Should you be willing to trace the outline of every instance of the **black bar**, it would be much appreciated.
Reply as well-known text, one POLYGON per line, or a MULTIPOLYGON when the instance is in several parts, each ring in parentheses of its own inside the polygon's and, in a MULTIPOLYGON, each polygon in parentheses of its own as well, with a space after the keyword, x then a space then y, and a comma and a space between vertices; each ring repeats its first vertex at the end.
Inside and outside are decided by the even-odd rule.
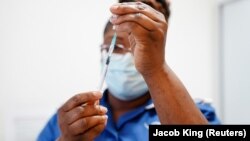
POLYGON ((189 140, 196 141, 219 141, 223 140, 244 141, 250 141, 249 133, 250 131, 250 125, 150 125, 149 128, 149 141, 164 140, 169 140, 169 141, 181 139, 185 139, 185 141, 189 140))

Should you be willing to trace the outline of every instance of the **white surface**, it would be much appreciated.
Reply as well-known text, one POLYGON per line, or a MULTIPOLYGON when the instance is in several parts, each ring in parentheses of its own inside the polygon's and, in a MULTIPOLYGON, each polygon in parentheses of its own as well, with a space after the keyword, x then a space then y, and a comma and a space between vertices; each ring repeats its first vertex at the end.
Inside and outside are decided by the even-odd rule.
POLYGON ((217 0, 219 4, 223 4, 234 1, 240 1, 238 0, 217 0))
POLYGON ((25 141, 29 141, 29 138, 24 136, 18 137, 22 131, 29 131, 30 137, 34 137, 40 129, 33 129, 37 124, 44 125, 46 120, 50 117, 62 103, 75 94, 84 91, 96 89, 99 75, 99 46, 102 42, 102 35, 103 29, 110 15, 109 8, 113 2, 109 0, 76 0, 72 1, 66 0, 2 0, 0 2, 0 88, 1 118, 0 129, 1 134, 5 133, 5 137, 0 136, 0 141, 13 141, 17 139, 25 141), (33 122, 34 126, 26 123, 28 119, 33 122), (42 118, 36 117, 38 112, 42 118), (19 124, 10 124, 17 122, 19 124), (23 113, 17 111, 25 111, 23 113))
MULTIPOLYGON (((0 0, 0 87, 0 141, 12 141, 18 138, 22 141, 34 140, 34 138, 46 121, 56 110, 63 102, 73 95, 80 92, 92 90, 96 88, 99 75, 99 52, 98 47, 102 41, 102 36, 103 28, 110 14, 108 8, 115 0, 76 0, 72 1, 60 0, 0 0), (26 136, 25 131, 29 131, 30 136, 26 136)), ((172 13, 167 45, 167 61, 187 87, 193 97, 202 97, 216 99, 218 92, 217 86, 216 67, 217 29, 216 25, 217 21, 216 4, 215 0, 174 0, 172 6, 173 11, 172 13)))
POLYGON ((218 112, 220 112, 218 85, 218 18, 218 5, 217 1, 213 0, 174 0, 172 6, 172 10, 173 10, 170 23, 170 27, 167 42, 167 50, 166 48, 167 55, 167 59, 170 65, 184 83, 191 95, 195 98, 211 98, 218 112))
POLYGON ((224 110, 224 122, 231 124, 250 124, 250 110, 248 109, 250 106, 249 99, 250 101, 250 73, 250 55, 249 57, 250 49, 250 39, 249 41, 250 33, 250 18, 248 15, 250 12, 250 0, 242 0, 226 4, 223 8, 223 46, 223 64, 224 62, 223 68, 224 72, 223 73, 223 90, 224 110))

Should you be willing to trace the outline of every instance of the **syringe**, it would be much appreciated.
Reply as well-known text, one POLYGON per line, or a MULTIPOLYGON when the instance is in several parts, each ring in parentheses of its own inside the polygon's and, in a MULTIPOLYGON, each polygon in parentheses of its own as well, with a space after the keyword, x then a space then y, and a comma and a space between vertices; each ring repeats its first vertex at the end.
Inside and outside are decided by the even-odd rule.
POLYGON ((107 75, 108 67, 110 62, 111 56, 115 46, 116 42, 117 35, 116 32, 115 32, 112 39, 111 44, 109 48, 107 56, 105 62, 101 77, 101 79, 98 86, 98 90, 102 93, 103 93, 103 87, 106 75, 107 75))

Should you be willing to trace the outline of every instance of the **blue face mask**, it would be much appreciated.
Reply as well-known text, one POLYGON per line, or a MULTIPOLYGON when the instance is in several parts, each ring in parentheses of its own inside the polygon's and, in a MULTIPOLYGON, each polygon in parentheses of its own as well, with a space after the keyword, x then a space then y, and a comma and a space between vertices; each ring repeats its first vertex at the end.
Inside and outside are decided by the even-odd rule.
MULTIPOLYGON (((126 101, 134 100, 134 99, 138 98, 143 95, 148 91, 148 88, 143 78, 140 73, 136 70, 133 60, 133 57, 131 53, 122 54, 118 54, 114 53, 112 55, 107 74, 105 81, 108 88, 108 89, 112 95, 118 99, 126 101)), ((103 63, 102 61, 102 65, 103 67, 103 63)))

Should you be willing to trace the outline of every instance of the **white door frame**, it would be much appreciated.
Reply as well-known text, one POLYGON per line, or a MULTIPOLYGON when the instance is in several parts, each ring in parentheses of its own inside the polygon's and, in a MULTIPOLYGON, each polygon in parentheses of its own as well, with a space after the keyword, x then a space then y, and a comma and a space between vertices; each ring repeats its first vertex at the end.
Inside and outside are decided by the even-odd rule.
POLYGON ((220 105, 219 103, 220 109, 221 118, 222 124, 225 119, 225 102, 224 100, 225 96, 224 77, 223 72, 224 74, 224 54, 225 46, 223 42, 224 37, 224 33, 223 29, 224 22, 223 11, 225 7, 226 6, 236 2, 243 1, 241 0, 218 0, 219 10, 219 41, 219 49, 218 47, 219 55, 219 89, 219 97, 220 105))

